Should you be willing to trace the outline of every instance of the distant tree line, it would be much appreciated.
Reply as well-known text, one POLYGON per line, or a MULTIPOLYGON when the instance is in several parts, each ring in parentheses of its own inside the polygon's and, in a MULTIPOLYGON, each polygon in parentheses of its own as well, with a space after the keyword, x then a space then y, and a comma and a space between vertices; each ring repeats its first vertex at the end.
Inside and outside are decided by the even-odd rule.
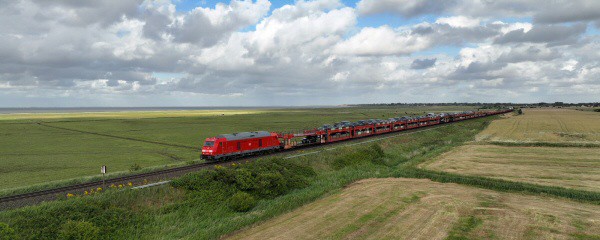
POLYGON ((548 107, 600 107, 600 102, 578 103, 570 103, 560 102, 548 103, 544 102, 534 103, 492 103, 470 102, 454 102, 452 103, 382 103, 366 104, 362 104, 346 105, 349 106, 368 106, 373 107, 382 106, 406 106, 410 107, 425 106, 471 106, 476 107, 482 109, 487 109, 507 107, 525 108, 548 107))

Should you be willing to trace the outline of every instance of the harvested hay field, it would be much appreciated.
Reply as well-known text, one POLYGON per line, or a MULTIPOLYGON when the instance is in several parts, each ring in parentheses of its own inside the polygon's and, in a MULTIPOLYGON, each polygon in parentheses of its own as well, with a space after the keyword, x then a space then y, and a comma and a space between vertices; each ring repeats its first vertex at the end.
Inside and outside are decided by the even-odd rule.
POLYGON ((600 206, 547 197, 498 192, 448 183, 438 183, 428 180, 402 179, 391 178, 361 180, 349 186, 340 193, 329 196, 253 227, 239 232, 229 237, 233 239, 441 239, 449 237, 456 239, 488 239, 492 238, 507 239, 545 239, 596 238, 600 237, 600 206))
POLYGON ((477 137, 478 140, 483 141, 518 142, 559 142, 572 143, 576 142, 589 143, 600 143, 600 114, 596 112, 582 111, 578 111, 570 109, 523 109, 524 115, 512 116, 492 122, 489 127, 480 133, 477 137))
POLYGON ((544 147, 512 147, 489 145, 464 145, 442 155, 434 160, 423 163, 420 167, 429 169, 461 174, 482 176, 546 185, 556 186, 593 191, 600 191, 600 148, 580 148, 564 147, 560 148, 544 147))

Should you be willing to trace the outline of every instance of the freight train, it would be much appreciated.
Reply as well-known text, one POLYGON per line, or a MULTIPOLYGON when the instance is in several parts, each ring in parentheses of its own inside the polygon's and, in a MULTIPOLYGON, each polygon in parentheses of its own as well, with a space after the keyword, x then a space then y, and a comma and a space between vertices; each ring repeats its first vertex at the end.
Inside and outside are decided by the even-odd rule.
POLYGON ((391 132, 395 132, 470 119, 506 113, 512 111, 512 109, 505 109, 493 111, 469 111, 453 113, 444 113, 438 114, 430 113, 424 116, 411 117, 407 116, 395 118, 390 118, 386 120, 376 119, 361 120, 356 122, 344 121, 332 125, 326 124, 321 127, 296 133, 266 132, 268 131, 247 132, 217 135, 216 137, 206 138, 201 150, 201 158, 210 161, 215 161, 241 157, 245 156, 262 154, 305 146, 309 145, 322 144, 359 138, 387 133, 391 132))

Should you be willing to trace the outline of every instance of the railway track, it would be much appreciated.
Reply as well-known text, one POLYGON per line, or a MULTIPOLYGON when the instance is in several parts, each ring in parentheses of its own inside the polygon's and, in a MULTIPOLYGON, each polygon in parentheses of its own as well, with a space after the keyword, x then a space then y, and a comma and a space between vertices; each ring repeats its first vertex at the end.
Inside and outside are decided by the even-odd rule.
POLYGON ((406 130, 398 132, 390 132, 378 135, 372 135, 361 138, 324 144, 309 145, 298 148, 274 153, 266 155, 242 157, 234 160, 214 162, 208 162, 183 166, 119 177, 111 178, 104 181, 95 181, 72 185, 9 196, 0 197, 0 210, 6 210, 30 205, 34 205, 46 201, 51 201, 66 198, 66 194, 71 193, 81 193, 85 191, 101 187, 105 188, 106 186, 132 183, 138 185, 143 183, 159 181, 170 179, 181 176, 187 173, 192 172, 226 163, 228 164, 249 161, 262 157, 267 156, 288 155, 292 153, 315 148, 323 148, 320 150, 288 156, 285 159, 299 157, 335 149, 326 147, 337 145, 352 145, 363 144, 385 139, 427 131, 450 125, 459 122, 452 122, 443 124, 406 130))

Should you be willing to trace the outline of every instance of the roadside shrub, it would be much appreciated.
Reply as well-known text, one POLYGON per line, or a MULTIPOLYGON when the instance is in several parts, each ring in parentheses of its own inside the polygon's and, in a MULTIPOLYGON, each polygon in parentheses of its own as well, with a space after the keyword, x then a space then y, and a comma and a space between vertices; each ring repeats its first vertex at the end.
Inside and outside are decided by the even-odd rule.
POLYGON ((256 205, 257 201, 252 195, 244 192, 238 192, 232 196, 228 201, 228 206, 233 210, 237 212, 246 212, 252 209, 256 205))
POLYGON ((303 188, 308 186, 308 177, 314 176, 316 172, 311 168, 280 159, 269 159, 267 160, 258 160, 254 162, 241 165, 234 167, 218 167, 213 170, 205 170, 195 173, 188 174, 171 182, 172 186, 174 187, 193 191, 194 197, 205 196, 207 200, 214 202, 222 201, 227 199, 238 192, 242 191, 259 198, 273 198, 286 193, 294 189, 303 188))
POLYGON ((600 112, 600 109, 594 109, 594 112, 600 112))
POLYGON ((14 229, 11 228, 5 223, 0 222, 0 240, 13 240, 17 237, 15 232, 14 229))
POLYGON ((59 233, 58 238, 66 240, 91 240, 98 239, 99 228, 92 223, 84 221, 68 221, 63 224, 59 233))
POLYGON ((368 147, 359 149, 350 153, 345 154, 334 159, 332 166, 337 170, 338 170, 347 166, 353 166, 358 165, 364 163, 370 162, 374 164, 384 164, 384 152, 379 144, 373 144, 368 147))
POLYGON ((370 146, 370 150, 374 152, 377 157, 383 157, 384 155, 384 151, 379 144, 373 144, 370 146))
POLYGON ((253 187, 250 191, 261 197, 268 198, 272 198, 287 192, 288 189, 294 188, 284 177, 281 173, 275 172, 268 172, 262 173, 257 174, 256 179, 255 185, 253 187))
POLYGON ((245 168, 240 168, 242 169, 236 170, 237 174, 235 177, 235 182, 237 186, 238 189, 243 190, 249 190, 253 188, 256 184, 256 180, 254 175, 253 177, 253 173, 250 170, 245 168))
POLYGON ((105 198, 78 198, 65 201, 56 202, 50 205, 44 205, 14 210, 7 216, 11 225, 22 239, 59 239, 62 229, 70 226, 65 224, 70 221, 77 222, 85 222, 90 223, 104 231, 100 235, 107 233, 113 233, 127 225, 135 223, 138 219, 133 216, 133 213, 128 206, 123 206, 118 202, 112 202, 109 195, 105 198))

